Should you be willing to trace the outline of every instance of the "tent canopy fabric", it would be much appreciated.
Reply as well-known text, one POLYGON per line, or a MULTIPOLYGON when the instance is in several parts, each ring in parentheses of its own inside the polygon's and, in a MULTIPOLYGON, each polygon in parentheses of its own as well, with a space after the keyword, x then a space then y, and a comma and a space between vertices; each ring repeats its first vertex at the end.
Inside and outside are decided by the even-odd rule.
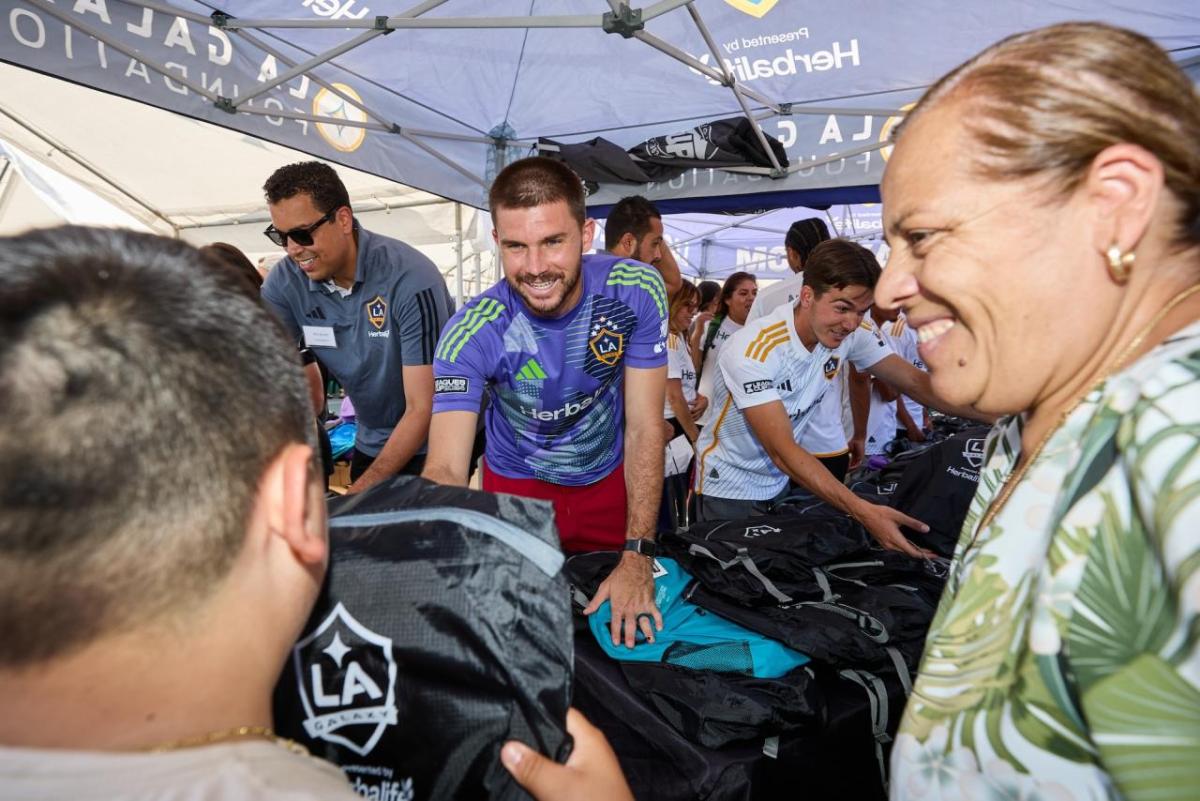
MULTIPOLYGON (((197 245, 224 240, 254 257, 283 255, 261 232, 270 222, 261 188, 269 174, 281 165, 314 157, 249 135, 0 63, 0 149, 0 157, 13 166, 0 189, 0 233, 16 233, 26 228, 66 222, 105 223, 134 227, 184 239, 197 245), (65 192, 49 196, 44 182, 69 182, 89 191, 94 198, 64 207, 65 192), (109 211, 81 217, 78 203, 94 208, 109 206, 109 211)), ((368 229, 399 238, 422 249, 445 271, 456 265, 456 222, 454 202, 362 171, 337 166, 358 218, 368 229)), ((462 213, 465 259, 490 249, 485 234, 480 242, 473 208, 462 213)))
MULTIPOLYGON (((1200 49, 1200 6, 1184 0, 1149 0, 1135 5, 1106 0, 1010 0, 934 0, 885 9, 870 0, 808 5, 774 0, 662 0, 629 6, 616 0, 267 0, 238 4, 197 0, 12 0, 0 21, 0 60, 204 120, 484 209, 487 185, 499 166, 526 153, 542 137, 571 144, 601 136, 623 148, 663 135, 682 153, 697 152, 690 128, 740 114, 783 143, 791 166, 721 170, 697 168, 669 181, 640 186, 602 185, 590 201, 601 207, 634 190, 681 210, 719 198, 739 208, 871 200, 884 166, 888 128, 933 79, 983 47, 1013 32, 1071 19, 1099 19, 1143 32, 1193 68, 1200 49)), ((204 156, 222 180, 236 168, 216 151, 204 156)), ((166 141, 163 147, 177 159, 198 157, 166 141)))

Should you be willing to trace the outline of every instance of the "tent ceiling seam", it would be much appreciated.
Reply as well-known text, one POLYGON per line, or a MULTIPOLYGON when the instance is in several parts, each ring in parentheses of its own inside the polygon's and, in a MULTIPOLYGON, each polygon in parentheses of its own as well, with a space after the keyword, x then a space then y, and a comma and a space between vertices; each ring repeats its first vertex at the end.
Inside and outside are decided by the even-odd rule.
MULTIPOLYGON (((518 82, 524 60, 525 52, 528 41, 530 30, 526 29, 523 37, 521 46, 513 76, 511 89, 509 98, 504 110, 503 119, 500 125, 505 127, 509 126, 509 122, 518 82)), ((529 9, 531 15, 537 0, 530 0, 529 9)))

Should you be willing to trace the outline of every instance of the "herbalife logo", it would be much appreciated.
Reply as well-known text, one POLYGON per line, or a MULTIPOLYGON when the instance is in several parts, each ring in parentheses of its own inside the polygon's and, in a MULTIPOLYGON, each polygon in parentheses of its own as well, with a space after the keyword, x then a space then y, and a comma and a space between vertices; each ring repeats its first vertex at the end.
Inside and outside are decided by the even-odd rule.
POLYGON ((546 374, 535 358, 530 358, 520 369, 516 374, 517 380, 534 381, 540 381, 547 378, 546 374))

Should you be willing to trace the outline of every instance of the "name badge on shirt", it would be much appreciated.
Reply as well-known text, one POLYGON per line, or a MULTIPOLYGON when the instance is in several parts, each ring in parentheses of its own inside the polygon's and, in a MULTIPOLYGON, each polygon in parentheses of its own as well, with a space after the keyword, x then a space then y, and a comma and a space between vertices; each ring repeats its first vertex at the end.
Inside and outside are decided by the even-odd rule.
POLYGON ((337 348, 337 344, 333 327, 327 326, 302 326, 305 344, 309 348, 317 347, 337 348))

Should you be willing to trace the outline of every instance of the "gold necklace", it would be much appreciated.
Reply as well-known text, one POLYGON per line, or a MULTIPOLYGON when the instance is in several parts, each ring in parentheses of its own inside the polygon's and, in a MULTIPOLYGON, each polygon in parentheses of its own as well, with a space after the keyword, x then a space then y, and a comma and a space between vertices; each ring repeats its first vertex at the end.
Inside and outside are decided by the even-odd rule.
POLYGON ((1145 339, 1162 320, 1176 307, 1189 297, 1200 291, 1200 284, 1194 284, 1176 295, 1143 327, 1113 361, 1112 367, 1102 372, 1101 378, 1075 399, 1060 416, 1058 420, 1040 440, 1030 454, 1005 481, 1000 492, 989 506, 976 531, 967 550, 973 546, 980 533, 984 531, 998 515, 1029 468, 1036 460, 1052 437, 1093 390, 1123 367, 1125 362, 1141 345, 1145 339))
POLYGON ((204 746, 246 738, 260 738, 298 754, 311 757, 310 752, 302 745, 292 740, 276 735, 272 728, 264 726, 241 726, 233 728, 215 731, 193 737, 174 740, 144 749, 149 752, 156 753, 204 746))

